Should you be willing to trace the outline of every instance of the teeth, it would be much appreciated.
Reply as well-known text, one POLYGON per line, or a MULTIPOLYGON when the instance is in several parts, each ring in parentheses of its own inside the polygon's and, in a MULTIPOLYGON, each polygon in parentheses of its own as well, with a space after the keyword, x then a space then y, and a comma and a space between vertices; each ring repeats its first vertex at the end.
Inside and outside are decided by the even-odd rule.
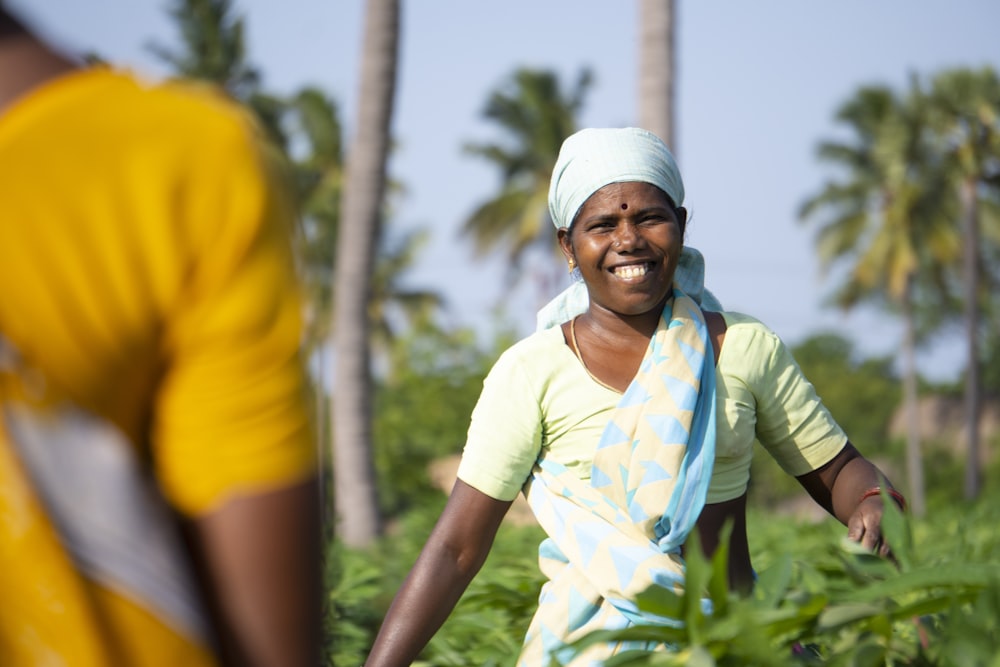
POLYGON ((640 265, 632 265, 614 268, 614 272, 617 277, 628 279, 638 278, 644 276, 647 272, 647 264, 642 264, 640 265))

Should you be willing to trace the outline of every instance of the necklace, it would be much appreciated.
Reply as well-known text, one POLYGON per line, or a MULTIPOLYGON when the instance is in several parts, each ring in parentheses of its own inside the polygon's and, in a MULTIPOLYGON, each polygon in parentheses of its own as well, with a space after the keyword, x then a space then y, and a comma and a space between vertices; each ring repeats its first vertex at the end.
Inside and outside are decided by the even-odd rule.
POLYGON ((577 318, 575 316, 570 322, 570 336, 573 346, 574 354, 580 362, 589 377, 596 383, 605 388, 618 394, 622 394, 621 391, 609 385, 598 378, 592 373, 583 358, 577 340, 575 332, 575 322, 577 318))

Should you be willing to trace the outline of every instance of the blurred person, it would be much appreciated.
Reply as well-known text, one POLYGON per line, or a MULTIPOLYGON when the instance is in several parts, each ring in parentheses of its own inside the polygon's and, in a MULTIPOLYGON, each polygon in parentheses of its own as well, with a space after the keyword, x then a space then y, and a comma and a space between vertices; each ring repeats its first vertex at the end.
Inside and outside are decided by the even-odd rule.
POLYGON ((299 354, 300 304, 290 248, 291 206, 264 158, 255 126, 237 105, 203 86, 149 83, 109 68, 86 68, 36 37, 9 11, 0 6, 0 564, 0 665, 315 665, 319 663, 320 551, 316 465, 304 370, 299 354))
POLYGON ((637 128, 589 129, 575 133, 563 143, 549 186, 549 211, 569 268, 580 279, 539 313, 539 330, 505 351, 488 374, 472 417, 456 483, 441 516, 387 614, 368 659, 368 667, 408 666, 439 628, 485 560, 502 519, 516 495, 523 492, 548 538, 539 547, 539 566, 546 579, 517 664, 524 667, 598 664, 626 649, 671 650, 661 642, 597 643, 575 658, 564 646, 592 631, 646 624, 676 625, 682 621, 651 615, 636 606, 636 595, 654 584, 672 589, 684 586, 684 553, 693 532, 708 555, 719 546, 724 525, 730 524, 728 578, 729 588, 748 594, 754 579, 748 543, 746 505, 753 445, 757 441, 821 506, 847 526, 847 537, 884 556, 891 552, 882 537, 883 493, 905 504, 881 472, 856 449, 822 403, 781 340, 756 318, 724 310, 704 284, 704 258, 683 242, 687 219, 682 178, 671 153, 657 136, 637 128))

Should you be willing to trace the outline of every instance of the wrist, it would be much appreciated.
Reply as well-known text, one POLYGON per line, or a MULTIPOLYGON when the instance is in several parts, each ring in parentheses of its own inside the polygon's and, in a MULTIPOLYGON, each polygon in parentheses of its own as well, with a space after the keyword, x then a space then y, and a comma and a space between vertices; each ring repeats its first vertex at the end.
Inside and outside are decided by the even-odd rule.
POLYGON ((895 502, 901 511, 905 511, 907 504, 904 496, 895 489, 890 487, 875 486, 865 491, 858 500, 858 504, 873 496, 880 496, 884 491, 895 502))

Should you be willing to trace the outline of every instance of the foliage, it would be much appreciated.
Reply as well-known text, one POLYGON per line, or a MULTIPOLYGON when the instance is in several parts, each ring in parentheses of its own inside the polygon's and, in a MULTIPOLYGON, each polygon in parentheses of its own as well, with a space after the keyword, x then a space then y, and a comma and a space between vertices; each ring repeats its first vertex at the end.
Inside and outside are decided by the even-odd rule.
MULTIPOLYGON (((962 204, 962 216, 972 216, 972 228, 965 231, 974 237, 977 256, 975 260, 978 275, 977 308, 990 313, 996 310, 994 295, 1000 279, 995 262, 1000 246, 1000 220, 997 216, 996 199, 1000 189, 1000 79, 991 66, 978 69, 959 68, 941 71, 932 77, 927 95, 929 136, 942 160, 953 190, 952 198, 960 201, 962 185, 969 184, 975 193, 974 199, 962 204)), ((952 268, 951 285, 956 292, 955 301, 961 303, 969 286, 963 285, 967 268, 964 261, 952 268)))
POLYGON ((867 452, 884 446, 888 436, 888 425, 901 399, 897 375, 893 369, 893 360, 888 357, 860 359, 851 341, 836 333, 816 333, 793 348, 793 355, 805 374, 816 388, 818 394, 853 442, 867 452))
POLYGON ((947 298, 945 270, 961 259, 960 231, 954 224, 957 208, 949 193, 946 175, 940 169, 942 159, 926 139, 928 107, 916 79, 908 96, 883 86, 863 86, 837 110, 836 119, 852 136, 844 142, 823 141, 816 152, 821 160, 839 170, 840 178, 832 179, 802 205, 800 219, 817 225, 816 251, 825 269, 845 265, 846 276, 836 288, 830 300, 843 309, 868 301, 895 313, 913 306, 916 326, 925 336, 941 325, 938 308, 947 298))
MULTIPOLYGON (((796 560, 786 546, 761 570, 753 595, 743 598, 726 591, 726 553, 720 549, 710 561, 700 556, 700 549, 689 549, 685 591, 679 594, 664 588, 651 589, 638 597, 639 607, 649 613, 684 620, 682 627, 636 626, 622 630, 596 632, 577 643, 579 649, 594 642, 636 640, 672 645, 671 652, 629 651, 607 661, 606 665, 790 665, 816 663, 835 665, 935 665, 996 664, 992 636, 1000 610, 1000 565, 995 562, 1000 540, 993 536, 985 537, 982 523, 974 545, 968 544, 955 519, 946 524, 959 544, 944 542, 940 529, 929 542, 916 549, 911 523, 887 499, 882 528, 894 551, 895 562, 878 558, 846 541, 808 551, 808 559, 796 560), (712 613, 702 612, 701 596, 711 599, 712 613), (958 552, 941 550, 942 543, 961 548, 958 552)), ((995 520, 999 512, 991 506, 989 519, 995 520)))
MULTIPOLYGON (((543 537, 539 528, 533 526, 523 527, 504 524, 499 531, 491 554, 450 617, 414 664, 427 667, 504 665, 511 664, 518 651, 534 609, 542 579, 537 567, 537 547, 543 537)), ((327 549, 327 601, 325 651, 328 665, 349 665, 362 664, 377 632, 381 619, 417 556, 445 503, 446 497, 439 492, 425 498, 422 505, 406 513, 371 550, 351 550, 334 541, 327 549)))
POLYGON ((548 258, 557 250, 553 228, 548 216, 547 199, 549 181, 563 140, 577 130, 577 118, 593 76, 588 69, 582 69, 572 89, 565 92, 555 72, 542 70, 518 69, 490 95, 482 115, 498 124, 505 135, 505 143, 466 144, 466 152, 489 160, 501 172, 501 193, 477 207, 463 226, 463 233, 474 237, 477 252, 482 254, 497 248, 507 247, 510 266, 509 279, 516 279, 522 258, 529 247, 538 246, 548 258))
MULTIPOLYGON (((382 379, 376 391, 374 428, 375 462, 378 475, 380 500, 384 512, 390 515, 403 511, 430 493, 436 493, 428 479, 427 468, 431 461, 445 456, 459 454, 464 443, 470 415, 481 390, 482 381, 497 355, 493 350, 481 350, 476 344, 473 332, 469 330, 445 331, 425 320, 392 344, 392 373, 382 379)), ((507 340, 501 337, 496 344, 505 345, 507 340)))
POLYGON ((423 652, 421 661, 415 664, 424 667, 506 666, 513 665, 535 610, 543 578, 538 569, 536 551, 545 534, 536 526, 523 527, 504 525, 499 531, 492 551, 483 568, 467 590, 449 619, 423 652))
POLYGON ((169 65, 178 75, 188 78, 212 81, 220 85, 238 99, 244 99, 257 88, 260 78, 257 68, 246 61, 245 26, 243 18, 233 14, 232 0, 174 0, 167 11, 180 30, 183 48, 176 51, 158 44, 150 44, 150 50, 169 65))
MULTIPOLYGON (((843 540, 845 528, 831 519, 816 524, 777 519, 773 513, 757 506, 748 513, 751 554, 759 578, 755 593, 746 599, 724 594, 717 582, 725 569, 720 555, 712 561, 697 558, 700 549, 690 549, 690 580, 717 597, 713 616, 702 615, 693 600, 652 591, 643 601, 661 611, 683 609, 695 624, 670 640, 680 643, 677 654, 633 654, 625 665, 789 665, 810 664, 851 665, 997 666, 993 640, 1000 627, 1000 536, 994 528, 1000 520, 1000 496, 995 494, 971 505, 934 497, 927 520, 890 518, 887 531, 894 546, 899 567, 861 552, 843 540)), ((537 570, 537 546, 542 536, 537 527, 502 526, 491 556, 451 616, 421 656, 420 667, 513 665, 536 602, 541 577, 537 570)), ((384 612, 431 529, 446 499, 441 494, 405 514, 375 550, 361 552, 331 547, 329 554, 343 560, 329 586, 331 605, 339 615, 328 617, 328 642, 335 636, 336 665, 361 664, 384 612)), ((654 628, 652 637, 662 641, 664 628, 654 628)))
POLYGON ((341 665, 360 664, 365 653, 370 645, 383 615, 371 603, 384 589, 384 574, 376 561, 359 551, 353 551, 333 540, 325 551, 324 645, 325 663, 332 666, 341 665))

